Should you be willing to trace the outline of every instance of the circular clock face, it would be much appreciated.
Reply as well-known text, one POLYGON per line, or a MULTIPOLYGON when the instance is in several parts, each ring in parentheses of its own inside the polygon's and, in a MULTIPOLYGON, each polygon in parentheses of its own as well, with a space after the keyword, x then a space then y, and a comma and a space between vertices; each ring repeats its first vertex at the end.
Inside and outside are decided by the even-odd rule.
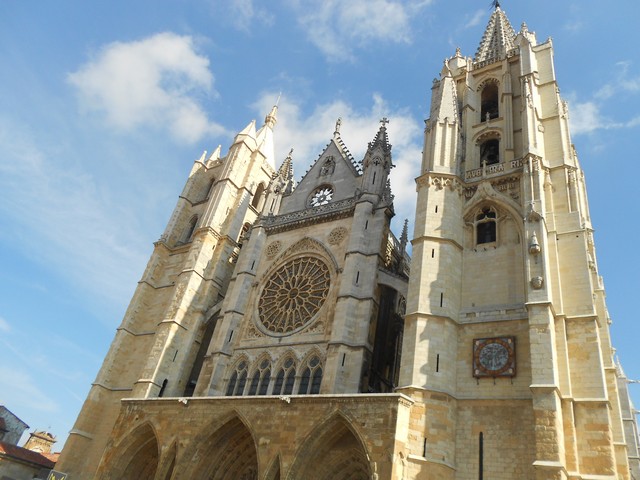
POLYGON ((326 186, 317 189, 312 195, 309 201, 310 206, 314 207, 328 204, 332 200, 333 194, 333 188, 326 186))
POLYGON ((479 362, 482 367, 489 371, 498 371, 504 368, 509 360, 509 353, 506 347, 499 343, 489 343, 480 349, 479 358, 479 362))
POLYGON ((511 377, 515 376, 515 337, 497 337, 493 338, 475 339, 473 352, 473 375, 477 378, 489 376, 494 378, 504 376, 511 377))

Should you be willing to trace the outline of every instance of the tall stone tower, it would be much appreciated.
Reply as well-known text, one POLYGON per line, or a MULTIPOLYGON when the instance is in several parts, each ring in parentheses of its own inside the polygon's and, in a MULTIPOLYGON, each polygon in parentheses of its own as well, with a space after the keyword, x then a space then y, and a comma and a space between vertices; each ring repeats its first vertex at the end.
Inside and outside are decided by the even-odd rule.
POLYGON ((253 122, 238 135, 224 158, 217 152, 196 162, 166 230, 159 241, 56 468, 76 479, 345 480, 577 480, 632 479, 640 474, 636 426, 621 365, 614 363, 602 280, 598 274, 584 179, 569 133, 567 104, 558 96, 551 40, 540 43, 524 24, 517 35, 497 2, 474 59, 455 51, 433 83, 431 109, 426 123, 422 166, 416 180, 418 193, 410 275, 406 226, 399 240, 389 230, 394 205, 388 181, 393 165, 385 118, 360 161, 354 160, 340 137, 340 120, 327 146, 296 185, 291 152, 276 171, 273 155, 274 109, 257 132, 253 122))
POLYGON ((254 120, 236 136, 225 158, 220 158, 220 146, 209 156, 205 154, 195 162, 169 222, 155 248, 100 370, 67 441, 57 467, 75 478, 91 478, 96 470, 119 411, 121 399, 188 395, 193 391, 201 363, 198 354, 201 344, 211 337, 210 319, 220 307, 220 303, 227 291, 246 227, 256 220, 268 185, 275 173, 274 163, 273 134, 277 110, 276 106, 265 119, 265 123, 257 132, 254 120))
POLYGON ((541 479, 630 478, 627 442, 635 445, 636 438, 625 439, 602 280, 598 273, 583 173, 570 138, 567 105, 560 97, 554 69, 552 41, 539 43, 524 23, 517 35, 497 2, 474 58, 463 57, 459 50, 444 63, 439 79, 434 80, 430 116, 426 123, 422 169, 417 179, 418 196, 399 392, 412 397, 425 413, 409 425, 423 441, 426 464, 414 478, 463 479, 541 479))

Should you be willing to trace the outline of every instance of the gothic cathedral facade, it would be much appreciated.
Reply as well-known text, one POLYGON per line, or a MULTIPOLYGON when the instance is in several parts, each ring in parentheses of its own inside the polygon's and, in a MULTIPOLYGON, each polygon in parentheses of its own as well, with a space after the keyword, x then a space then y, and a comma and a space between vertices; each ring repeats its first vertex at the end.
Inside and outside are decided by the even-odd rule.
POLYGON ((389 229, 394 210, 389 178, 393 163, 385 118, 361 159, 355 160, 340 137, 340 121, 327 146, 297 184, 294 179, 291 152, 277 169, 273 141, 277 110, 275 106, 258 130, 254 121, 237 135, 225 156, 219 150, 196 161, 169 222, 154 251, 56 467, 74 479, 350 480, 640 479, 637 430, 622 368, 614 360, 602 280, 598 273, 584 177, 570 139, 567 104, 558 95, 551 40, 540 43, 524 24, 517 34, 497 3, 474 58, 455 52, 434 82, 421 168, 416 174, 417 202, 410 260, 406 225, 398 240, 389 229))

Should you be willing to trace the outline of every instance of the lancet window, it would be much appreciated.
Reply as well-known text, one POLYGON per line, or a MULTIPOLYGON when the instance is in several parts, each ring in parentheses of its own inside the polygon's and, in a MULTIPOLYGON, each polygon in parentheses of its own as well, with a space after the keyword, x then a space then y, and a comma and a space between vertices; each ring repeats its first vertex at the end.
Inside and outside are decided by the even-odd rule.
POLYGON ((500 146, 500 141, 496 138, 491 139, 487 140, 480 145, 480 165, 489 165, 496 164, 500 162, 499 152, 500 146))
POLYGON ((485 85, 481 93, 481 123, 499 117, 499 100, 498 85, 492 82, 485 85))
POLYGON ((314 355, 309 361, 303 371, 298 390, 298 394, 319 394, 323 372, 321 363, 318 357, 314 355))
POLYGON ((289 395, 293 393, 296 372, 295 363, 291 357, 285 360, 276 377, 273 390, 273 395, 289 395))
POLYGON ((266 395, 267 393, 271 377, 270 363, 267 359, 263 359, 259 364, 258 367, 254 373, 251 382, 248 395, 266 395))
POLYGON ((197 225, 198 220, 198 216, 194 215, 190 220, 188 225, 183 235, 182 242, 183 243, 187 243, 191 241, 192 239, 193 234, 197 225))
POLYGON ((476 215, 475 221, 476 231, 476 241, 477 245, 495 242, 497 238, 497 226, 496 219, 497 217, 496 212, 493 208, 487 207, 482 209, 482 211, 476 215))
POLYGON ((246 385, 248 372, 247 371, 248 367, 247 362, 243 360, 236 367, 229 380, 226 392, 226 396, 242 396, 246 385))

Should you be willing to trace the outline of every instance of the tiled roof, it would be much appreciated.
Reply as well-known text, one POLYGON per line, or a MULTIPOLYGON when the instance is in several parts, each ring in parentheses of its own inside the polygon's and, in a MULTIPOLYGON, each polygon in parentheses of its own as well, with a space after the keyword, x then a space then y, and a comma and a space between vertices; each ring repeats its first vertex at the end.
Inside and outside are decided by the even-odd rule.
MULTIPOLYGON (((55 465, 55 461, 39 453, 14 445, 0 441, 0 457, 8 457, 27 462, 47 468, 53 468, 55 465)), ((57 454, 49 454, 52 456, 59 455, 57 454)))

